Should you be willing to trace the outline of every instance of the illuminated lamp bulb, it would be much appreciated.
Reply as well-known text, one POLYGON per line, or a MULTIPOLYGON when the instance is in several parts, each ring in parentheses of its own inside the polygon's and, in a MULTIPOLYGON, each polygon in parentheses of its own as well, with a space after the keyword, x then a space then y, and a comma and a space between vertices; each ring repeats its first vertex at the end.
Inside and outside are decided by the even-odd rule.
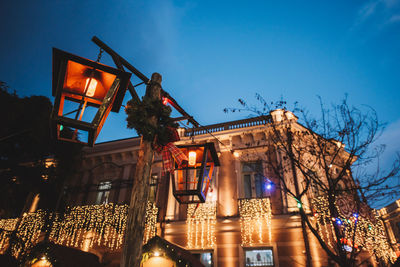
POLYGON ((300 209, 302 206, 303 205, 299 202, 297 202, 297 207, 300 209))
POLYGON ((336 218, 335 220, 337 224, 338 225, 342 225, 342 220, 340 218, 336 218))
POLYGON ((189 154, 189 159, 188 163, 190 166, 194 166, 196 163, 196 157, 197 155, 195 151, 190 151, 189 154))
POLYGON ((235 158, 238 158, 240 156, 239 152, 235 151, 234 150, 233 154, 235 158))
POLYGON ((92 97, 93 96, 94 96, 96 90, 97 84, 98 83, 96 79, 92 78, 88 78, 87 77, 85 86, 86 92, 86 96, 92 97))
POLYGON ((154 255, 156 257, 160 256, 160 254, 157 250, 156 252, 155 250, 154 255))

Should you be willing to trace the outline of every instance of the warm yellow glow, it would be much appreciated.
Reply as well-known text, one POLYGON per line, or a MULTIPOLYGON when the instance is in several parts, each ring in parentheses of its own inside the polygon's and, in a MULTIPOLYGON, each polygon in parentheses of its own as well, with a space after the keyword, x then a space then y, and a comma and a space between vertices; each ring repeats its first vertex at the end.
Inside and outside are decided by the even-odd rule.
POLYGON ((86 252, 89 252, 90 246, 91 243, 92 245, 94 234, 92 231, 88 231, 90 232, 87 232, 84 238, 82 245, 82 250, 86 252))
POLYGON ((176 263, 174 262, 170 259, 163 257, 151 257, 144 261, 143 261, 141 266, 144 267, 151 267, 156 266, 160 267, 167 266, 176 266, 176 263))
POLYGON ((55 160, 53 159, 46 159, 45 166, 46 168, 55 167, 55 160))
POLYGON ((189 160, 188 162, 189 166, 194 166, 196 163, 196 157, 197 155, 195 151, 190 151, 189 154, 189 160))
POLYGON ((145 227, 144 233, 143 244, 146 244, 150 239, 156 235, 157 224, 157 220, 158 208, 157 208, 155 203, 148 201, 146 208, 145 227))
POLYGON ((343 240, 354 240, 354 245, 360 247, 372 253, 377 257, 393 262, 396 258, 395 252, 391 249, 387 239, 383 223, 376 214, 369 210, 363 217, 360 213, 356 220, 353 215, 347 216, 341 212, 336 203, 335 204, 340 216, 334 217, 330 214, 329 207, 329 203, 327 197, 321 196, 313 199, 313 206, 316 211, 314 216, 315 220, 314 222, 318 230, 320 235, 328 245, 332 248, 336 247, 337 239, 335 234, 334 223, 338 217, 342 222, 343 240))
POLYGON ((29 208, 29 213, 35 212, 37 210, 37 206, 39 202, 40 199, 39 194, 36 194, 32 202, 30 209, 29 208))
POLYGON ((240 155, 240 153, 236 151, 234 151, 233 154, 235 158, 238 158, 240 155))
POLYGON ((86 96, 93 97, 95 93, 96 89, 98 83, 96 79, 92 78, 88 78, 87 77, 85 86, 86 92, 86 96))
POLYGON ((156 257, 160 256, 160 254, 157 250, 155 253, 154 251, 154 256, 156 256, 156 257))
POLYGON ((51 267, 52 265, 47 259, 44 255, 41 259, 33 264, 32 267, 51 267))
MULTIPOLYGON (((53 223, 50 228, 50 240, 55 243, 61 245, 82 248, 87 251, 94 246, 100 246, 105 247, 112 251, 120 249, 122 245, 126 226, 128 207, 127 205, 115 205, 110 203, 108 204, 84 206, 68 207, 63 215, 56 214, 53 223)), ((12 252, 13 256, 18 257, 23 250, 25 251, 31 249, 40 240, 39 237, 43 234, 42 232, 46 217, 53 215, 41 210, 31 213, 24 213, 21 218, 9 219, 0 219, 0 254, 9 246, 10 234, 13 230, 24 242, 21 246, 12 246, 12 252), (17 230, 15 230, 18 220, 21 220, 17 230)), ((154 204, 149 202, 147 206, 146 215, 145 238, 149 239, 156 234, 157 212, 157 208, 154 204)))
POLYGON ((203 249, 208 248, 212 248, 215 246, 215 242, 216 208, 216 201, 207 201, 206 203, 198 204, 189 204, 187 212, 187 238, 188 242, 187 244, 188 248, 199 248, 203 249))
POLYGON ((239 202, 240 224, 241 227, 242 245, 252 245, 255 243, 263 243, 267 240, 264 239, 264 233, 268 234, 268 241, 271 241, 271 207, 269 198, 259 198, 257 199, 241 199, 239 202), (257 241, 255 241, 253 235, 257 233, 257 241))

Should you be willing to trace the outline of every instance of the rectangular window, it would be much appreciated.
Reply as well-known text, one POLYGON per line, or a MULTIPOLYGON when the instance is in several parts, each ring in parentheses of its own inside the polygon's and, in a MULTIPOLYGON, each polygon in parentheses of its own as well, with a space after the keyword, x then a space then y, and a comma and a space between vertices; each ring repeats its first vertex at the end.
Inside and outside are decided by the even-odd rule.
POLYGON ((274 266, 273 252, 272 249, 266 249, 262 248, 264 249, 259 249, 245 250, 245 265, 246 267, 251 266, 257 266, 261 267, 270 266, 274 266))
POLYGON ((100 183, 98 186, 96 201, 95 205, 96 204, 107 204, 109 201, 110 192, 112 187, 112 185, 111 181, 102 181, 104 182, 100 182, 100 183))
POLYGON ((267 180, 264 176, 261 162, 245 162, 242 164, 242 168, 243 188, 244 198, 260 198, 270 196, 267 188, 267 180))

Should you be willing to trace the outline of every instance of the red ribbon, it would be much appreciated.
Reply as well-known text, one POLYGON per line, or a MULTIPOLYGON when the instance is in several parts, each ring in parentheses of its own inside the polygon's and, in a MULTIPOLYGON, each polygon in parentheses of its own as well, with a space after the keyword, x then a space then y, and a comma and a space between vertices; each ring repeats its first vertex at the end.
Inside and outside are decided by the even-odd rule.
POLYGON ((171 142, 164 146, 163 146, 161 151, 163 162, 163 166, 162 175, 164 175, 168 172, 173 172, 175 169, 175 161, 179 166, 181 165, 183 161, 188 161, 188 159, 186 155, 177 147, 171 142))

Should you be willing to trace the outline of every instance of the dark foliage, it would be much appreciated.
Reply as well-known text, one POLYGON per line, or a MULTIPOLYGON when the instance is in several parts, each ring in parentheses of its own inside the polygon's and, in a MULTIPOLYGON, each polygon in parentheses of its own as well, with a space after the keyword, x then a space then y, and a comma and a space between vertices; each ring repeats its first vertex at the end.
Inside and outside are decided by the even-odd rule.
POLYGON ((57 143, 50 134, 50 115, 53 105, 47 97, 41 96, 19 97, 15 92, 11 93, 5 82, 0 82, 0 124, 0 184, 0 217, 14 217, 19 216, 28 201, 36 194, 40 194, 39 208, 51 209, 55 207, 64 179, 70 175, 76 156, 81 148, 74 144, 57 143), (55 165, 49 165, 48 162, 55 162, 55 165))
POLYGON ((170 138, 170 128, 177 128, 178 124, 174 122, 170 115, 172 111, 170 107, 163 104, 161 100, 151 100, 148 98, 144 97, 142 102, 138 103, 131 100, 127 103, 127 106, 125 111, 128 116, 127 119, 127 127, 131 129, 135 129, 139 135, 143 137, 143 139, 148 141, 153 142, 154 138, 157 137, 157 144, 163 145, 169 142, 170 138), (150 126, 148 118, 152 116, 156 116, 158 120, 157 127, 150 126))

